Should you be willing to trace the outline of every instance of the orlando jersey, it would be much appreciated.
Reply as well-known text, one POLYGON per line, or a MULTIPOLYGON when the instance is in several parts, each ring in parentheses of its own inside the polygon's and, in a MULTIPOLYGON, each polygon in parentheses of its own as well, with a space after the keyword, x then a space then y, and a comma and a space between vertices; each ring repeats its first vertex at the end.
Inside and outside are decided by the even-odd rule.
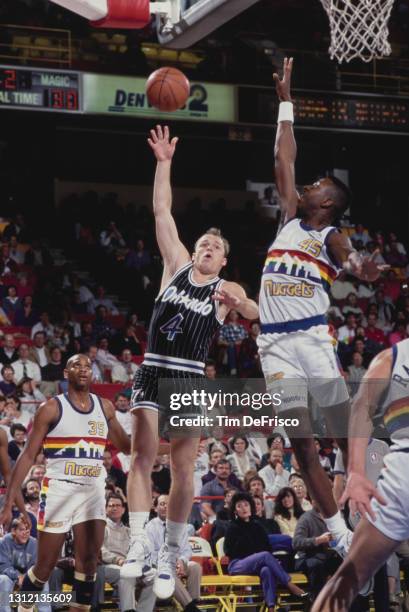
POLYGON ((260 317, 262 333, 290 332, 308 328, 312 326, 326 323, 325 315, 330 303, 328 292, 340 269, 329 253, 327 243, 329 235, 338 229, 330 226, 320 231, 313 229, 296 217, 285 224, 269 249, 263 270, 260 294, 260 317))
POLYGON ((393 359, 391 377, 391 381, 383 403, 383 407, 384 423, 387 430, 395 447, 409 449, 409 338, 398 343, 392 347, 393 355, 393 359))
POLYGON ((46 468, 46 477, 69 481, 84 484, 95 484, 104 482, 106 475, 106 471, 103 465, 103 455, 107 440, 108 430, 107 420, 103 410, 101 401, 97 395, 91 394, 91 409, 87 412, 83 412, 77 409, 66 394, 55 396, 59 407, 60 415, 58 422, 51 428, 43 442, 44 453, 47 459, 46 468))
POLYGON ((212 338, 223 322, 217 316, 218 301, 212 300, 212 296, 219 287, 223 281, 218 277, 203 283, 197 283, 193 280, 192 273, 193 263, 188 263, 176 272, 165 289, 156 298, 149 329, 147 350, 142 364, 202 374, 212 338))

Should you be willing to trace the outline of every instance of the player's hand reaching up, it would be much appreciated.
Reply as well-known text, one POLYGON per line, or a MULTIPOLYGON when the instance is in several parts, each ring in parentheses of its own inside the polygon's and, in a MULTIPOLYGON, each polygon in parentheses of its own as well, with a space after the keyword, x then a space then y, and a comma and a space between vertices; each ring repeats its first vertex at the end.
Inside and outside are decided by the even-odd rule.
POLYGON ((342 508, 349 499, 350 511, 352 515, 358 512, 364 517, 368 514, 375 521, 375 516, 371 506, 371 499, 374 498, 382 505, 386 505, 386 501, 371 482, 364 476, 352 471, 347 480, 345 491, 339 501, 342 508))
POLYGON ((178 138, 174 136, 170 141, 169 129, 167 125, 163 127, 157 124, 156 128, 150 131, 151 137, 147 139, 148 142, 155 155, 157 161, 170 161, 174 154, 178 138))
POLYGON ((379 254, 379 250, 377 248, 371 255, 363 257, 359 256, 356 252, 350 254, 348 261, 348 265, 350 269, 350 272, 362 280, 368 282, 372 282, 378 279, 382 272, 386 271, 391 267, 386 264, 377 264, 375 260, 379 254))
POLYGON ((273 78, 275 83, 277 94, 279 98, 280 102, 285 101, 291 101, 291 78, 293 63, 293 58, 285 58, 283 65, 283 76, 281 80, 277 73, 273 73, 273 78))
POLYGON ((226 305, 230 309, 236 309, 240 306, 241 302, 240 298, 235 295, 231 292, 224 289, 219 289, 215 291, 212 297, 213 300, 217 300, 220 303, 226 305))

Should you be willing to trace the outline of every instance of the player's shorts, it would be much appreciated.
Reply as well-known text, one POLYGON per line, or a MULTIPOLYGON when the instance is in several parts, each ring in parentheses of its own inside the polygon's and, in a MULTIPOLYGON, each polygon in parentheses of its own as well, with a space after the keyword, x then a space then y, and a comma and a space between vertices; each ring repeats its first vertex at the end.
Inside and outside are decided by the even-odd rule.
POLYGON ((58 479, 45 477, 42 482, 40 497, 40 503, 37 518, 37 530, 51 533, 65 533, 77 524, 92 520, 106 520, 105 505, 105 481, 96 485, 85 485, 58 479))
POLYGON ((136 373, 133 384, 131 399, 131 413, 141 408, 151 409, 156 411, 160 410, 166 412, 169 408, 168 402, 164 403, 162 400, 172 393, 188 393, 196 387, 195 380, 200 384, 204 379, 204 375, 181 370, 176 370, 154 366, 142 365, 136 373), (161 380, 163 384, 163 388, 161 393, 160 384, 161 380))
POLYGON ((376 518, 374 522, 367 514, 367 519, 382 533, 389 538, 396 541, 403 541, 409 539, 409 449, 406 451, 392 451, 384 457, 384 465, 377 483, 377 489, 387 502, 386 506, 381 505, 376 499, 373 499, 371 504, 376 518))
POLYGON ((348 401, 348 391, 340 369, 333 340, 328 331, 328 325, 318 325, 307 330, 287 333, 274 333, 260 334, 258 338, 259 354, 267 388, 270 393, 279 393, 282 400, 280 406, 275 407, 277 413, 294 408, 307 408, 309 404, 309 394, 319 407, 327 407, 339 405, 348 401))

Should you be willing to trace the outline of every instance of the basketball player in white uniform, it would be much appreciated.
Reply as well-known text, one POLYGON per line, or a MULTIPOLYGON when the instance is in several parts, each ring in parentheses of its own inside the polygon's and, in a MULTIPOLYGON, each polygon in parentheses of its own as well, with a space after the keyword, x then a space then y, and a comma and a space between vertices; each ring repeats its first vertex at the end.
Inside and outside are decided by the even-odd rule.
POLYGON ((118 423, 112 403, 89 392, 92 376, 91 362, 86 355, 75 355, 68 360, 64 375, 68 380, 68 392, 54 397, 40 406, 34 418, 33 428, 13 470, 3 510, 0 516, 0 524, 6 524, 10 521, 12 506, 24 479, 42 445, 47 459, 46 473, 43 479, 37 520, 38 536, 38 548, 37 563, 27 571, 20 589, 25 592, 40 592, 47 581, 59 557, 67 532, 73 528, 75 547, 75 568, 73 586, 76 596, 76 602, 71 604, 72 609, 89 610, 91 603, 96 574, 97 559, 103 541, 105 525, 105 487, 106 471, 103 465, 103 453, 108 437, 118 449, 130 454, 130 443, 129 438, 118 423))
POLYGON ((352 513, 358 512, 363 516, 355 532, 347 558, 319 595, 313 608, 313 612, 346 612, 358 591, 398 547, 401 542, 409 538, 409 338, 376 355, 361 383, 359 391, 353 401, 350 424, 348 478, 345 492, 340 501, 345 504, 348 499, 352 513), (384 466, 376 487, 367 478, 365 472, 365 457, 367 444, 373 429, 372 416, 382 408, 384 422, 393 443, 389 453, 384 460, 384 466))
MULTIPOLYGON (((317 502, 341 554, 349 533, 334 501, 330 482, 320 464, 311 432, 308 411, 308 395, 310 392, 326 414, 327 424, 337 437, 330 417, 344 415, 345 427, 348 421, 348 396, 345 384, 340 374, 333 343, 326 320, 326 312, 329 306, 328 290, 342 269, 368 282, 377 279, 384 267, 375 264, 374 257, 361 257, 352 247, 349 240, 333 226, 349 206, 350 196, 348 188, 335 177, 324 178, 304 187, 302 195, 296 191, 295 175, 296 145, 293 132, 293 110, 290 87, 293 59, 285 58, 283 79, 274 74, 280 105, 275 146, 275 177, 280 198, 282 224, 274 242, 269 249, 263 272, 260 294, 260 310, 261 332, 258 342, 262 366, 268 390, 272 393, 284 391, 279 416, 298 418, 301 424, 299 428, 287 431, 310 494, 317 502)), ((346 453, 346 440, 339 439, 340 446, 346 453)))
MULTIPOLYGON (((131 469, 128 475, 127 493, 131 534, 131 544, 127 559, 121 568, 121 577, 126 578, 150 574, 149 542, 144 531, 151 505, 151 472, 158 449, 158 414, 159 408, 158 385, 162 378, 171 379, 176 388, 183 389, 184 381, 202 379, 210 342, 231 308, 238 310, 242 316, 251 319, 258 317, 258 307, 237 283, 222 281, 218 275, 227 262, 228 244, 217 229, 211 229, 197 240, 192 256, 180 240, 171 209, 172 197, 170 177, 172 160, 178 138, 169 139, 169 130, 158 125, 148 141, 157 161, 153 202, 157 240, 164 264, 160 293, 156 298, 148 335, 148 345, 143 364, 135 376, 131 409, 134 414, 131 469)), ((158 567, 152 588, 158 598, 166 599, 172 596, 175 586, 175 570, 179 552, 179 543, 183 537, 192 505, 194 488, 194 467, 200 438, 191 436, 172 436, 170 442, 171 471, 172 483, 169 498, 165 542, 158 556, 158 567)), ((189 383, 194 389, 194 381, 189 383)))

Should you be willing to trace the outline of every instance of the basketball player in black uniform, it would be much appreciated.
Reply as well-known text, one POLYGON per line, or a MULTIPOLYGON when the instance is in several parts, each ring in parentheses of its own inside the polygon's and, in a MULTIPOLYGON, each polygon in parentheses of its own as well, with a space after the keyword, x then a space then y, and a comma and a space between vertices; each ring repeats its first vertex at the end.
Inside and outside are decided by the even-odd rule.
MULTIPOLYGON (((150 566, 149 544, 144 532, 151 505, 151 472, 158 449, 158 382, 160 378, 179 380, 202 377, 210 343, 230 309, 235 308, 243 316, 250 319, 259 317, 256 303, 247 298, 244 290, 237 283, 223 282, 218 276, 226 262, 229 246, 218 230, 212 228, 197 240, 192 257, 181 242, 171 211, 172 196, 170 178, 171 164, 178 138, 170 140, 168 128, 157 126, 148 140, 157 160, 153 200, 157 239, 164 263, 164 267, 160 292, 156 300, 149 331, 148 345, 143 364, 135 376, 131 410, 135 414, 133 435, 131 468, 128 477, 128 498, 131 533, 131 544, 127 559, 121 569, 121 577, 138 577, 149 574, 150 566)), ((200 438, 192 437, 171 437, 170 445, 172 484, 169 499, 165 542, 159 554, 153 589, 158 598, 165 599, 173 595, 175 568, 178 552, 178 544, 185 529, 193 498, 193 470, 200 438)))

